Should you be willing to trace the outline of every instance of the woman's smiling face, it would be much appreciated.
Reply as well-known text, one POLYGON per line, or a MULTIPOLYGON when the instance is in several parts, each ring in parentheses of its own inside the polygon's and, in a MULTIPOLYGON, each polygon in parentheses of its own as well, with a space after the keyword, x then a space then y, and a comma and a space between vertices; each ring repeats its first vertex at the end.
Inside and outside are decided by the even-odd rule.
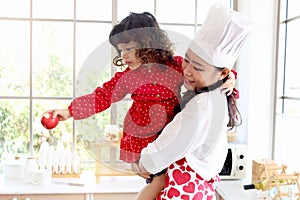
MULTIPOLYGON (((226 74, 223 74, 223 70, 220 70, 202 59, 189 49, 188 49, 185 55, 185 58, 182 64, 183 71, 184 77, 184 83, 185 87, 189 90, 201 89, 207 86, 211 85, 224 78, 226 74)), ((226 71, 230 71, 226 68, 225 67, 226 71)))

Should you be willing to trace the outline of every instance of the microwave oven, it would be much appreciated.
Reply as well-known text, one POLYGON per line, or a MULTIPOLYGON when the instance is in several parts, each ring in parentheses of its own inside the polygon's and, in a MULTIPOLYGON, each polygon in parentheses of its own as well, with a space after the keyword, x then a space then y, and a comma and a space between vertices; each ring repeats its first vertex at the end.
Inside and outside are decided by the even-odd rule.
POLYGON ((222 169, 219 175, 221 179, 241 179, 246 177, 247 154, 247 148, 245 144, 230 144, 229 143, 227 156, 222 169))

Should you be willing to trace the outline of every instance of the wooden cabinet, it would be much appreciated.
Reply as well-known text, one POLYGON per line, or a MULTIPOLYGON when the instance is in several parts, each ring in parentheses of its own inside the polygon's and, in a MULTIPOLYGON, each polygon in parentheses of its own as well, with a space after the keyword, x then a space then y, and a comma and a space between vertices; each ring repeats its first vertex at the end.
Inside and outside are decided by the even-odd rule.
POLYGON ((15 194, 17 195, 0 195, 0 199, 3 200, 70 200, 68 199, 77 200, 84 200, 85 198, 84 194, 35 194, 19 195, 15 194))
POLYGON ((137 194, 137 193, 109 193, 105 194, 103 193, 101 194, 94 194, 94 200, 121 200, 119 199, 126 200, 131 200, 135 199, 135 198, 137 194))

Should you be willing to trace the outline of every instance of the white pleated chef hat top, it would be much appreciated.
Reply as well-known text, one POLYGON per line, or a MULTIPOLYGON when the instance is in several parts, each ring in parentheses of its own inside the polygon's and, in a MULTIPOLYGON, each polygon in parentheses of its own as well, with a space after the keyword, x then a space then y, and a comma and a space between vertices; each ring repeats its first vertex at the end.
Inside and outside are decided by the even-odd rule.
POLYGON ((249 33, 252 28, 252 22, 248 20, 245 16, 238 12, 226 7, 222 3, 217 3, 210 7, 209 11, 203 24, 200 30, 190 44, 189 48, 200 57, 210 64, 220 68, 226 67, 230 69, 232 68, 240 54, 242 48, 249 33))

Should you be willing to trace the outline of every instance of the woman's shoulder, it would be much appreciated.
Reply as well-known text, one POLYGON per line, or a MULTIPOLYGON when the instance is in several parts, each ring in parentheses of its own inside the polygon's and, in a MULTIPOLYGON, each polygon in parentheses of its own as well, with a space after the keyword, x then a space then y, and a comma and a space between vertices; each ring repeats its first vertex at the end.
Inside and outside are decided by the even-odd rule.
POLYGON ((181 66, 183 61, 183 57, 181 56, 174 56, 174 63, 177 65, 181 66))
POLYGON ((182 66, 183 58, 180 56, 174 56, 171 61, 170 60, 167 64, 168 67, 175 69, 175 70, 180 72, 181 74, 182 72, 182 66))
POLYGON ((196 95, 191 99, 190 100, 186 105, 187 110, 193 111, 198 109, 205 109, 209 108, 207 106, 209 99, 210 98, 208 93, 206 92, 202 93, 196 95))
POLYGON ((196 96, 191 99, 189 103, 192 105, 190 106, 196 106, 199 108, 207 108, 212 102, 213 104, 216 102, 224 102, 222 101, 226 100, 226 95, 221 91, 221 87, 219 90, 219 88, 209 92, 204 92, 196 95, 196 96))

